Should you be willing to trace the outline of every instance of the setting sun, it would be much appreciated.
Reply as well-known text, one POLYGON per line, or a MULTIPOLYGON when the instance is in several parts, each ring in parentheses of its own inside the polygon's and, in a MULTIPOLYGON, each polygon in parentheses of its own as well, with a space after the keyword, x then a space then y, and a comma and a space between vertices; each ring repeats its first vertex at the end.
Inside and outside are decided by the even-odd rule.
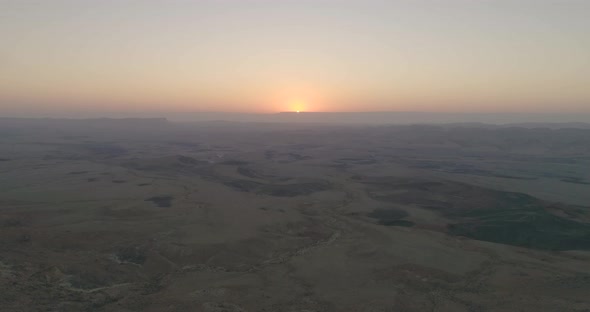
POLYGON ((305 110, 306 104, 306 102, 302 100, 292 100, 294 101, 290 101, 288 107, 289 105, 289 110, 298 113, 305 110))

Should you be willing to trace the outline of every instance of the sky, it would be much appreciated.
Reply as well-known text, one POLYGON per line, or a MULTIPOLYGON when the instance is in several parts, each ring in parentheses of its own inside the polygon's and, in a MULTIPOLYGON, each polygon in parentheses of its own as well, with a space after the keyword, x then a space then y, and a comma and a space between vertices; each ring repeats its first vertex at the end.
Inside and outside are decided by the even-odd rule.
POLYGON ((451 112, 590 113, 590 1, 546 0, 385 0, 100 0, 0 0, 0 116, 26 112, 55 111, 197 112, 202 111, 268 113, 284 111, 408 111, 451 112))

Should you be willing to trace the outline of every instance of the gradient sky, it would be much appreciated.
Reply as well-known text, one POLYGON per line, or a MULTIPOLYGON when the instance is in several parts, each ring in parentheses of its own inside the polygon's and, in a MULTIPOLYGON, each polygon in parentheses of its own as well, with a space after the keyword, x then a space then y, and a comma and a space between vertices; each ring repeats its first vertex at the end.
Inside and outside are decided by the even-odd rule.
POLYGON ((212 111, 271 112, 294 110, 323 111, 429 111, 476 112, 590 112, 590 1, 496 0, 410 0, 406 1, 336 0, 219 0, 215 1, 147 0, 38 0, 0 0, 0 114, 28 111, 212 111))

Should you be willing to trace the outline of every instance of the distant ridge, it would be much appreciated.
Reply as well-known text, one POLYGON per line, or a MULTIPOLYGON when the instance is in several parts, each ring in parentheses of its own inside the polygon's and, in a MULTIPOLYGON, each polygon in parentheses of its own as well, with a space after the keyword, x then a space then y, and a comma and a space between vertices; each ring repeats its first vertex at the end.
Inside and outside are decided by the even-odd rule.
POLYGON ((171 121, 193 122, 198 121, 228 121, 251 122, 272 122, 319 123, 366 124, 437 124, 460 123, 505 124, 519 125, 533 123, 541 127, 547 124, 562 124, 577 127, 587 127, 583 125, 590 123, 590 114, 535 114, 513 113, 443 113, 421 112, 299 112, 284 112, 268 114, 227 113, 205 112, 198 112, 194 113, 168 113, 159 115, 167 117, 171 121))
POLYGON ((519 123, 505 124, 504 126, 509 127, 513 127, 536 128, 548 128, 552 129, 567 128, 590 129, 590 123, 580 122, 557 123, 539 123, 531 122, 529 123, 519 123))
POLYGON ((0 118, 0 129, 19 128, 39 128, 60 130, 75 129, 102 129, 106 130, 127 129, 157 129, 170 124, 166 118, 103 118, 81 119, 59 118, 0 118))
POLYGON ((402 124, 434 124, 461 123, 506 124, 518 125, 531 124, 542 127, 551 124, 562 124, 577 127, 586 127, 590 121, 590 115, 568 114, 535 114, 513 113, 443 113, 421 112, 303 112, 299 113, 289 112, 283 112, 275 115, 275 119, 281 121, 329 122, 355 123, 402 124))
POLYGON ((80 117, 82 118, 54 117, 0 117, 0 120, 65 120, 74 121, 72 120, 78 121, 82 120, 87 121, 116 121, 116 122, 128 120, 138 120, 145 121, 149 120, 154 121, 167 121, 166 117, 102 117, 86 118, 80 117))
POLYGON ((110 118, 106 117, 98 118, 54 118, 50 117, 34 118, 1 117, 0 118, 0 122, 5 123, 20 123, 34 121, 40 123, 52 124, 53 123, 74 123, 97 124, 104 124, 108 123, 112 124, 129 123, 141 123, 145 124, 166 123, 168 122, 167 118, 161 117, 139 118, 110 118))
POLYGON ((0 123, 22 122, 28 120, 43 120, 48 124, 70 122, 83 122, 88 125, 97 124, 116 124, 123 123, 139 125, 144 124, 154 125, 169 122, 244 122, 267 123, 352 124, 384 125, 435 124, 452 124, 465 127, 483 127, 487 125, 500 125, 504 127, 549 128, 590 128, 590 114, 535 114, 513 113, 442 113, 418 112, 284 112, 268 114, 210 112, 183 112, 181 113, 120 113, 104 114, 104 117, 84 118, 77 116, 73 118, 54 117, 32 118, 14 118, 0 117, 0 123))

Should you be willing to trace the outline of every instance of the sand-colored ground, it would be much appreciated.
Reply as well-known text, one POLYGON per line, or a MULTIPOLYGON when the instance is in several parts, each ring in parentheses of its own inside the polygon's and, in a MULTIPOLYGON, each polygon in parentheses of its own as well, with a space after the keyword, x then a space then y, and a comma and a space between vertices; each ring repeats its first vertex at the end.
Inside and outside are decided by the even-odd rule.
POLYGON ((300 312, 309 311, 590 311, 590 246, 590 237, 563 236, 563 246, 579 246, 579 251, 549 247, 516 230, 523 240, 508 241, 504 234, 482 234, 476 230, 460 236, 448 229, 450 224, 467 224, 473 228, 492 219, 494 227, 514 221, 529 227, 542 217, 558 231, 575 221, 583 232, 590 219, 590 171, 589 144, 577 131, 574 146, 561 146, 571 134, 526 131, 527 141, 522 134, 507 136, 504 130, 449 130, 414 127, 346 127, 342 126, 218 124, 184 125, 130 121, 94 127, 59 122, 35 128, 25 121, 0 125, 0 178, 0 311, 187 311, 202 312, 273 311, 300 312), (465 236, 489 235, 477 240, 465 236), (494 214, 501 209, 509 209, 507 214, 494 214))

